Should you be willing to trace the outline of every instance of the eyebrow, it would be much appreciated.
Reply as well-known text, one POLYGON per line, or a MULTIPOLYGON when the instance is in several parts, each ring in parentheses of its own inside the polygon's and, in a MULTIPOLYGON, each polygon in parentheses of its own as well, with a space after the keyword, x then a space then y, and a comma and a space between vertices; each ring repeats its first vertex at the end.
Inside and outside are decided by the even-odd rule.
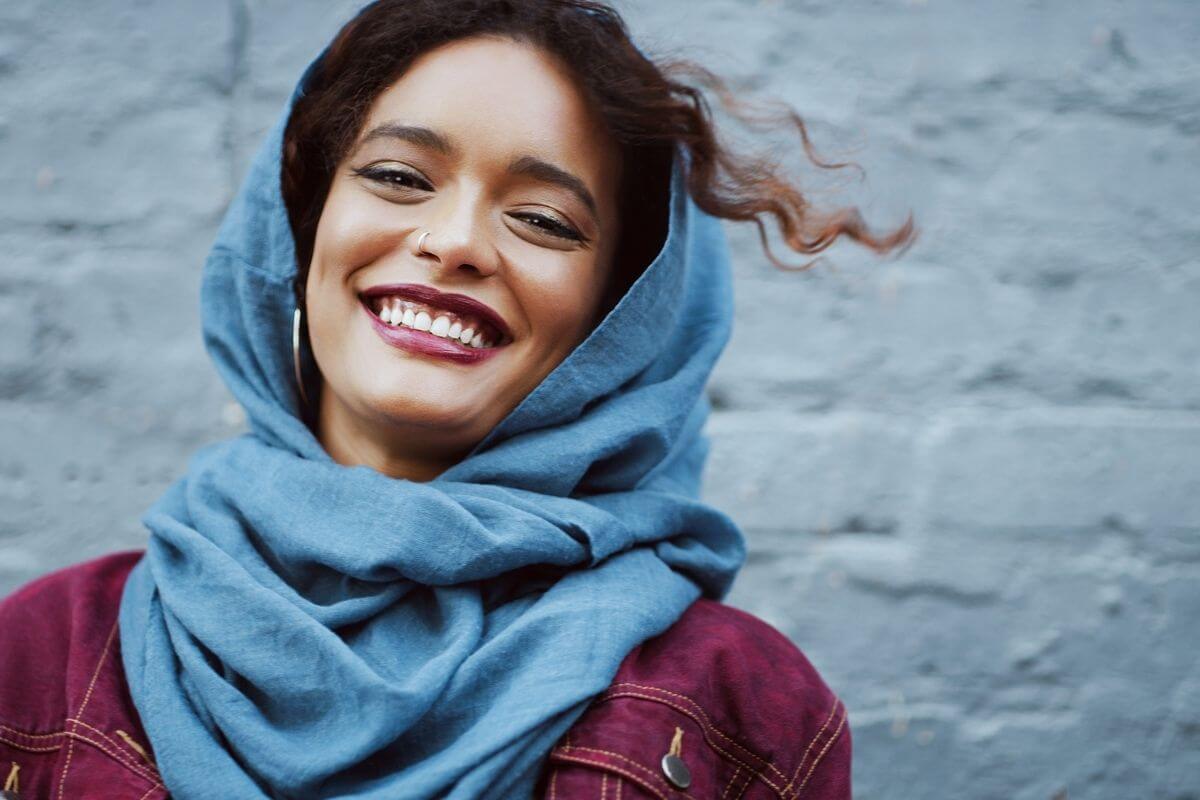
MULTIPOLYGON (((576 175, 535 156, 526 154, 513 159, 506 169, 510 174, 525 176, 566 189, 575 195, 584 204, 595 219, 599 217, 596 201, 584 182, 576 175)), ((375 127, 362 138, 360 146, 377 139, 398 139, 454 157, 459 151, 452 141, 442 134, 429 128, 388 122, 375 127)))

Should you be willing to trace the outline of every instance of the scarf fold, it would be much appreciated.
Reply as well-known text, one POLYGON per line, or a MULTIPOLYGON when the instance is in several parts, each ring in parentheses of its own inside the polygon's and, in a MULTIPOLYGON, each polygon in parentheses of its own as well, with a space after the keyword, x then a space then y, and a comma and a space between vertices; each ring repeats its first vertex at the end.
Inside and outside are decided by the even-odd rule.
POLYGON ((631 648, 667 629, 699 595, 723 599, 745 557, 744 539, 729 517, 698 499, 707 449, 705 384, 731 332, 733 284, 721 222, 698 209, 685 190, 686 152, 677 150, 672 168, 668 234, 660 251, 612 311, 465 459, 428 483, 390 478, 368 467, 336 464, 302 421, 292 371, 290 335, 296 256, 280 187, 282 138, 288 115, 323 53, 308 68, 262 145, 218 232, 204 269, 200 306, 206 348, 248 418, 249 433, 199 449, 182 477, 141 517, 150 534, 145 556, 128 577, 119 612, 121 652, 129 686, 166 785, 174 798, 528 798, 550 748, 606 687, 631 648))

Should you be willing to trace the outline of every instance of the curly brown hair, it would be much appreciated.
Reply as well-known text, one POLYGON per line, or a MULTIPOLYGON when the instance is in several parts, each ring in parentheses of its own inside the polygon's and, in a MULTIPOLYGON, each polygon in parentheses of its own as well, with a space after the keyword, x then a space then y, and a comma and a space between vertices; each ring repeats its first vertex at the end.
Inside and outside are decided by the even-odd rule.
POLYGON ((848 165, 824 163, 815 155, 804 121, 789 107, 756 117, 754 107, 735 98, 725 82, 703 66, 683 59, 654 62, 635 46, 618 11, 594 0, 376 0, 343 27, 331 43, 291 112, 284 139, 282 189, 296 244, 298 270, 296 294, 301 305, 317 224, 336 168, 352 146, 376 97, 401 77, 418 55, 447 42, 475 35, 498 35, 539 47, 563 60, 607 123, 620 148, 625 167, 618 197, 622 234, 615 253, 612 277, 601 307, 609 309, 657 254, 665 237, 670 168, 675 146, 685 147, 691 158, 685 185, 700 209, 718 218, 756 222, 765 253, 775 266, 791 270, 771 253, 762 219, 774 218, 788 247, 800 253, 817 254, 843 235, 880 253, 907 247, 916 236, 911 213, 898 229, 878 235, 867 226, 856 207, 817 210, 770 158, 736 153, 720 143, 704 88, 714 91, 734 117, 756 126, 794 125, 809 160, 825 169, 848 165))

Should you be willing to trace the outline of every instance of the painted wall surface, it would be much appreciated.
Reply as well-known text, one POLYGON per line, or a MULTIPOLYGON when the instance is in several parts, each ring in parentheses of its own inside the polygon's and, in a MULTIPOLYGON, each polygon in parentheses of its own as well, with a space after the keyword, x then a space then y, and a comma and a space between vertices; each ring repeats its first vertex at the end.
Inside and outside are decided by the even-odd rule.
MULTIPOLYGON (((781 273, 765 259, 753 226, 728 224, 737 264, 735 334, 711 384, 713 449, 704 491, 747 529, 752 555, 729 600, 775 624, 799 645, 848 704, 854 737, 856 797, 905 799, 1200 798, 1200 86, 1200 6, 1188 0, 1093 2, 901 0, 645 1, 619 4, 644 50, 693 57, 735 82, 743 96, 786 100, 806 119, 823 156, 856 160, 866 173, 801 171, 821 202, 856 202, 881 227, 915 213, 923 235, 902 257, 885 261, 845 244, 805 273, 781 273)), ((316 0, 182 0, 160 3, 107 0, 4 0, 0 12, 0 595, 49 570, 146 541, 138 519, 202 444, 240 432, 244 421, 203 353, 197 312, 200 269, 220 218, 257 144, 303 67, 357 4, 316 0)), ((787 163, 804 168, 797 137, 763 133, 787 163)), ((804 263, 775 240, 774 253, 804 263)))

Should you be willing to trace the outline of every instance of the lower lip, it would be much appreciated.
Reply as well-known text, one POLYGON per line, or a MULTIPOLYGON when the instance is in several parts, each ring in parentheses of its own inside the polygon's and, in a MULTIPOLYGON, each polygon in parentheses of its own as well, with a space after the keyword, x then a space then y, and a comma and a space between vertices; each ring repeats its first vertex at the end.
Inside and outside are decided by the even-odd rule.
POLYGON ((392 326, 384 322, 365 304, 361 304, 364 311, 374 328, 384 342, 394 347, 418 354, 428 355, 463 364, 476 364, 493 357, 504 345, 487 348, 471 348, 429 333, 402 326, 392 326))

